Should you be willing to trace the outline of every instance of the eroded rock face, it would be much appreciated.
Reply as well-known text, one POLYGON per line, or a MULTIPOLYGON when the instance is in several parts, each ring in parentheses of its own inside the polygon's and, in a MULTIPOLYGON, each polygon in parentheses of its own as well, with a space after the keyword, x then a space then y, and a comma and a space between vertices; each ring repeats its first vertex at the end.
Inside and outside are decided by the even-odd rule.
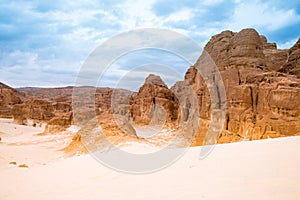
POLYGON ((130 108, 131 117, 134 122, 141 125, 146 125, 150 123, 152 118, 152 123, 156 124, 164 123, 164 120, 171 123, 175 122, 178 118, 178 114, 179 104, 178 100, 175 95, 166 85, 161 79, 160 77, 152 74, 147 77, 144 85, 140 89, 138 93, 132 98, 130 108))
POLYGON ((224 70, 232 68, 237 68, 241 69, 248 68, 259 68, 264 70, 273 71, 277 71, 282 68, 286 61, 288 57, 288 50, 279 50, 275 43, 268 43, 266 37, 258 34, 256 30, 252 29, 244 29, 237 33, 230 31, 225 31, 219 34, 212 37, 205 47, 205 49, 210 55, 220 70, 224 70))
POLYGON ((263 51, 263 44, 259 35, 254 29, 245 29, 233 35, 230 41, 229 46, 228 57, 229 55, 228 65, 234 67, 236 66, 242 68, 256 67, 263 66, 265 63, 263 51))
POLYGON ((12 114, 15 122, 21 124, 27 124, 27 120, 33 120, 37 122, 47 122, 51 120, 53 118, 57 116, 64 115, 64 113, 67 113, 71 111, 71 106, 69 103, 59 102, 50 102, 45 100, 37 99, 29 99, 20 104, 15 105, 12 110, 12 114))
POLYGON ((26 101, 21 104, 15 105, 12 110, 12 114, 14 119, 14 122, 20 124, 27 124, 27 119, 31 119, 39 121, 46 120, 44 121, 49 120, 54 116, 53 111, 53 110, 48 103, 48 102, 40 100, 41 101, 37 101, 33 100, 35 101, 26 101))
POLYGON ((0 109, 0 117, 10 117, 14 118, 14 122, 26 125, 30 120, 33 126, 34 124, 43 122, 48 124, 47 125, 45 132, 50 133, 58 132, 64 130, 70 126, 72 122, 71 102, 72 92, 72 87, 60 88, 52 88, 48 89, 44 88, 26 88, 20 89, 21 93, 20 92, 5 85, 1 83, 0 86, 0 107, 3 109, 0 109))
POLYGON ((295 75, 299 78, 300 78, 300 40, 299 38, 295 45, 288 50, 288 57, 287 61, 280 71, 290 74, 295 75))
POLYGON ((57 133, 61 131, 63 131, 72 125, 72 121, 73 117, 72 112, 68 112, 66 113, 62 113, 56 116, 49 120, 47 124, 44 132, 47 133, 57 133))
POLYGON ((47 123, 47 126, 45 132, 54 133, 55 130, 60 131, 64 130, 71 125, 72 116, 71 107, 73 87, 55 88, 32 88, 29 87, 25 88, 19 88, 16 90, 24 94, 23 102, 14 106, 12 111, 14 120, 16 123, 23 124, 27 124, 28 120, 30 120, 34 123, 47 123))
MULTIPOLYGON (((300 82, 299 77, 288 75, 293 74, 297 75, 297 71, 299 66, 300 48, 299 41, 289 50, 277 50, 275 43, 268 43, 265 37, 260 35, 253 29, 246 29, 236 33, 227 30, 218 35, 212 37, 204 49, 209 53, 219 69, 225 86, 227 99, 227 113, 223 131, 218 142, 221 143, 245 140, 263 139, 263 138, 295 135, 300 134, 300 107, 298 104, 300 97, 300 82)), ((201 55, 196 64, 187 71, 185 78, 192 86, 197 94, 199 105, 200 127, 197 134, 195 144, 202 144, 209 123, 210 117, 211 104, 206 84, 197 69, 200 67, 202 57, 201 55)))
MULTIPOLYGON (((75 93, 73 93, 74 87, 56 88, 24 88, 18 89, 26 94, 26 97, 22 103, 14 105, 13 112, 14 121, 20 124, 27 124, 28 121, 36 123, 42 122, 47 123, 45 133, 52 133, 59 132, 64 130, 73 124, 84 124, 86 120, 90 120, 91 117, 98 116, 100 124, 108 115, 110 120, 116 121, 111 115, 113 114, 112 104, 113 102, 112 97, 120 103, 114 106, 121 113, 115 113, 117 114, 123 115, 125 111, 129 113, 129 99, 126 105, 119 101, 124 100, 127 96, 131 96, 132 92, 126 90, 106 88, 98 88, 86 86, 87 87, 78 87, 75 93), (77 114, 76 119, 72 116, 72 106, 76 107, 76 112, 80 111, 80 118, 77 114), (72 105, 73 94, 77 101, 72 105), (75 105, 79 103, 81 105, 75 105), (93 105, 89 104, 93 103, 93 105)), ((126 121, 121 121, 125 130, 129 129, 133 132, 126 121)), ((117 127, 116 122, 110 122, 109 128, 113 129, 117 127)), ((109 136, 109 131, 106 132, 109 136)), ((113 134, 117 133, 115 130, 113 134)), ((120 133, 121 135, 125 133, 120 133)))
POLYGON ((113 89, 109 88, 98 88, 96 91, 95 97, 95 101, 96 113, 98 115, 106 113, 112 113, 111 104, 111 100, 113 92, 113 89))
POLYGON ((0 117, 7 118, 13 117, 12 116, 12 107, 17 104, 21 103, 21 99, 20 96, 22 95, 12 88, 0 82, 0 117))
POLYGON ((179 102, 179 107, 180 111, 178 116, 178 124, 177 131, 178 131, 177 135, 183 139, 184 143, 188 145, 192 144, 196 133, 197 133, 198 127, 198 121, 199 105, 197 95, 196 93, 191 86, 188 81, 184 80, 186 81, 181 81, 177 82, 174 86, 172 86, 171 90, 176 96, 179 102))

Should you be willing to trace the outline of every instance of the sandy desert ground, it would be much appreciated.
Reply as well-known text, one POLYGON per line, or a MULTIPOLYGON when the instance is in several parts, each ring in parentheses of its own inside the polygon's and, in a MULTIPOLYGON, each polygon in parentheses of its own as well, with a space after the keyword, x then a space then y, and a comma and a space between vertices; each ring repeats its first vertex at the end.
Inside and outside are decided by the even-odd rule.
MULTIPOLYGON (((294 137, 282 138, 217 145, 212 153, 203 160, 199 160, 201 147, 192 147, 181 159, 171 166, 156 173, 141 175, 133 175, 117 172, 105 167, 88 155, 82 155, 71 157, 66 157, 61 149, 70 142, 72 135, 68 132, 53 135, 35 136, 43 131, 43 127, 30 127, 13 124, 11 120, 0 119, 0 136, 2 140, 0 144, 0 196, 1 200, 65 199, 150 199, 240 199, 300 199, 300 137, 294 137), (17 167, 25 163, 29 167, 17 167), (8 164, 15 161, 17 164, 8 164)), ((137 145, 131 149, 145 148, 143 145, 137 145)))

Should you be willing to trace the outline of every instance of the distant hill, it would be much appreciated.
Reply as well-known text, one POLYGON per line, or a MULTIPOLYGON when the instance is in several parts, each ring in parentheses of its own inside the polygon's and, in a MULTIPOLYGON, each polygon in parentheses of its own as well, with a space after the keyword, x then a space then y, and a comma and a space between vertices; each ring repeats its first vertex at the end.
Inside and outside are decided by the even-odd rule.
POLYGON ((71 86, 67 86, 69 87, 50 88, 44 88, 32 87, 16 88, 16 90, 23 93, 28 97, 32 98, 36 98, 45 100, 50 101, 60 101, 71 102, 72 93, 73 91, 73 87, 71 86))

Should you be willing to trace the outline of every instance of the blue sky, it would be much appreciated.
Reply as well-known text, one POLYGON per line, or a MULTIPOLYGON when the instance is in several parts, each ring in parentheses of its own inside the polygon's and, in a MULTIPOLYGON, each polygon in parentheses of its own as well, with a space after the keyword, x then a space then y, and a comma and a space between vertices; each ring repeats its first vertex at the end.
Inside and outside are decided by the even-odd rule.
MULTIPOLYGON (((192 38, 202 46, 209 40, 211 36, 225 30, 238 31, 247 27, 256 28, 259 33, 267 36, 268 40, 277 43, 279 48, 288 48, 294 44, 300 35, 300 1, 298 0, 288 2, 280 0, 256 0, 252 1, 234 0, 230 1, 220 0, 206 0, 202 1, 188 0, 179 1, 169 0, 114 0, 98 1, 94 0, 78 1, 68 1, 64 0, 50 1, 31 0, 25 1, 14 0, 10 1, 0 0, 0 81, 15 87, 28 86, 59 86, 74 85, 77 74, 84 61, 93 50, 114 35, 137 28, 163 28, 173 30, 192 38)), ((112 86, 110 81, 121 79, 117 72, 128 69, 129 64, 135 66, 134 59, 129 56, 127 62, 122 61, 123 65, 116 63, 115 70, 108 75, 102 86, 112 86)), ((188 63, 173 59, 166 59, 170 62, 164 64, 175 67, 181 77, 188 67, 188 63)))

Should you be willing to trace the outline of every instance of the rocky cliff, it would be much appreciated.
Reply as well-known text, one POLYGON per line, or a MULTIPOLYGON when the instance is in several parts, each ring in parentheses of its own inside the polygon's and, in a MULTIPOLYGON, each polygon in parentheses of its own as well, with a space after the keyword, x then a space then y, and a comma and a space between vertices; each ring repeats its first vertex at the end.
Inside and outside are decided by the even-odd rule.
POLYGON ((18 92, 14 89, 0 82, 0 117, 8 118, 12 117, 12 109, 14 105, 21 103, 21 100, 22 94, 18 92))
POLYGON ((170 90, 160 77, 152 74, 150 74, 146 79, 144 85, 140 88, 138 92, 132 99, 130 105, 130 111, 132 119, 136 124, 147 125, 151 123, 154 125, 163 124, 166 122, 170 124, 174 122, 178 119, 179 103, 177 98, 174 93, 170 90))
MULTIPOLYGON (((245 29, 237 33, 226 31, 212 37, 204 48, 214 61, 218 68, 222 77, 226 91, 227 105, 227 113, 223 131, 218 141, 220 143, 244 140, 251 140, 272 137, 288 136, 300 134, 300 107, 298 103, 300 98, 299 61, 300 51, 299 40, 290 50, 278 50, 275 43, 268 43, 265 37, 260 35, 253 29, 245 29)), ((185 78, 192 86, 197 94, 200 108, 199 115, 203 122, 210 120, 210 100, 208 91, 204 80, 197 69, 201 68, 202 55, 196 64, 187 71, 185 78)), ((206 128, 204 123, 199 129, 196 138, 195 144, 202 144, 206 128)))
POLYGON ((288 50, 287 62, 285 62, 283 67, 279 70, 285 73, 296 75, 299 79, 300 77, 300 38, 299 38, 295 45, 288 50))

